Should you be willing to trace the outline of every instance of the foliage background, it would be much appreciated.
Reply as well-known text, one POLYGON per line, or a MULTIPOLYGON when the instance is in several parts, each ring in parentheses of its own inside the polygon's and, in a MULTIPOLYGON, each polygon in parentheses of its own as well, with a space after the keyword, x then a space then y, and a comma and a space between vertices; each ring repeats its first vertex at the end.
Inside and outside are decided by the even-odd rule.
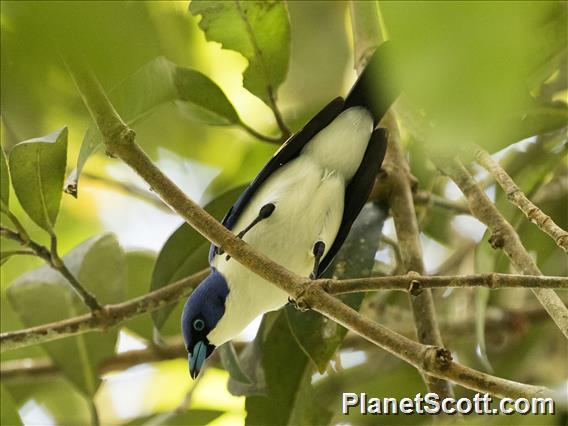
MULTIPOLYGON (((420 189, 457 200, 460 192, 426 160, 425 149, 448 155, 456 147, 475 141, 493 153, 520 141, 525 141, 499 154, 511 175, 528 195, 542 197, 541 207, 565 229, 568 225, 565 191, 551 198, 543 185, 566 180, 566 3, 431 3, 381 2, 381 24, 400 47, 395 75, 407 93, 396 109, 413 174, 418 178, 420 189)), ((185 420, 161 416, 177 408, 192 387, 184 358, 139 365, 99 377, 96 365, 115 351, 122 352, 151 345, 152 323, 149 315, 136 319, 121 329, 2 354, 2 363, 19 359, 51 359, 63 373, 2 380, 2 416, 15 406, 26 424, 86 424, 91 421, 93 400, 102 424, 152 421, 173 424, 187 422, 229 424, 247 419, 253 423, 340 423, 338 396, 342 390, 380 396, 412 396, 425 389, 418 372, 401 361, 349 335, 338 353, 333 353, 343 334, 314 316, 290 313, 270 315, 243 365, 250 375, 250 361, 263 354, 262 366, 270 398, 233 396, 226 389, 228 374, 218 362, 209 368, 195 390, 185 420), (314 335, 291 335, 289 322, 301 330, 308 321, 317 322, 314 335), (321 376, 297 340, 324 372, 329 358, 333 358, 327 372, 321 376), (321 344, 321 333, 330 331, 337 341, 321 344), (312 348, 330 347, 330 353, 316 354, 312 348), (89 357, 76 356, 86 349, 89 357)), ((1 18, 2 148, 8 153, 16 143, 68 127, 67 170, 73 170, 90 118, 57 51, 56 40, 63 39, 81 48, 107 92, 159 57, 203 73, 221 88, 247 125, 267 135, 279 136, 270 107, 242 86, 248 62, 243 55, 208 40, 185 2, 3 2, 1 18)), ((76 263, 75 270, 104 302, 125 300, 203 266, 204 243, 189 231, 162 256, 173 261, 175 256, 195 254, 190 260, 168 277, 151 278, 157 255, 182 220, 152 202, 152 193, 126 166, 99 153, 90 157, 80 181, 78 200, 64 193, 56 227, 60 252, 76 263)), ((491 369, 501 377, 558 388, 566 385, 568 352, 565 340, 547 317, 527 314, 539 310, 532 294, 521 290, 502 290, 489 293, 464 289, 434 292, 445 342, 460 361, 477 369, 491 369), (493 320, 482 333, 485 314, 493 320)), ((216 119, 189 104, 169 100, 147 110, 132 125, 144 150, 190 197, 204 204, 251 180, 277 147, 258 140, 238 126, 209 126, 216 119)), ((281 8, 288 13, 262 31, 290 28, 289 36, 268 38, 266 47, 275 51, 278 105, 290 129, 296 130, 331 98, 346 93, 354 80, 352 31, 347 2, 291 2, 281 8)), ((490 249, 484 227, 474 219, 428 204, 418 209, 427 272, 434 273, 511 272, 503 253, 490 249)), ((25 275, 43 264, 32 256, 16 256, 2 266, 1 331, 20 329, 26 324, 67 317, 84 308, 69 300, 65 311, 55 302, 69 296, 57 275, 44 269, 25 275), (22 296, 5 296, 9 287, 22 296)), ((349 246, 344 256, 355 260, 346 276, 393 273, 397 268, 394 248, 378 238, 383 216, 380 209, 367 208, 361 231, 370 244, 349 246)), ((545 275, 567 275, 566 256, 514 209, 490 180, 486 190, 519 233, 545 275)), ((367 296, 362 307, 365 314, 412 336, 412 322, 405 294, 382 292, 367 296)), ((138 112, 164 80, 150 78, 114 98, 121 113, 138 112)), ((484 423, 564 424, 566 413, 536 419, 525 416, 483 418, 484 423)), ((12 192, 9 205, 34 239, 48 245, 48 235, 27 217, 12 192)), ((388 418, 349 416, 350 423, 423 423, 431 421, 421 416, 388 418)), ((166 341, 179 340, 177 311, 168 317, 155 315, 166 341)), ((248 87, 266 101, 260 76, 250 76, 248 87)), ((221 26, 229 33, 240 25, 227 11, 221 26)), ((249 394, 260 389, 232 382, 232 393, 249 394)), ((384 235, 396 239, 391 219, 383 226, 384 235)), ((228 201, 223 199, 210 207, 221 215, 228 201)), ((251 340, 257 330, 251 326, 242 339, 251 340)))

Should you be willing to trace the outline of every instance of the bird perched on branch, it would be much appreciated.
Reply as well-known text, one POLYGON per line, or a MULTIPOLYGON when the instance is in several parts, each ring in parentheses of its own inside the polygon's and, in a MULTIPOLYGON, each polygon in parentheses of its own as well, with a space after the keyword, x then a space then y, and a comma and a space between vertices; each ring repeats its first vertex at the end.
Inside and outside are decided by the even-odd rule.
MULTIPOLYGON (((377 128, 378 123, 396 97, 396 90, 385 82, 390 62, 390 43, 384 43, 374 53, 365 69, 346 98, 337 97, 328 104, 282 146, 242 194, 223 219, 222 224, 263 254, 297 274, 317 278, 325 271, 343 243, 355 219, 366 202, 386 152, 387 138, 385 129, 377 128)), ((212 245, 209 255, 211 272, 192 293, 185 304, 182 316, 182 330, 189 357, 189 367, 192 378, 197 377, 205 361, 218 346, 236 337, 257 316, 280 308, 289 301, 288 294, 255 274, 224 253, 222 249, 212 245)))

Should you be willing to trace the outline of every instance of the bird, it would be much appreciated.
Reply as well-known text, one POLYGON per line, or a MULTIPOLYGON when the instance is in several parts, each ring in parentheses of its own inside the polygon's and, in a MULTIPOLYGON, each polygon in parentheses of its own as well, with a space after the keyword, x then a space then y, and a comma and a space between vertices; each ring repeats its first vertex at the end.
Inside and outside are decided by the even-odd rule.
MULTIPOLYGON (((386 83, 392 52, 391 42, 386 42, 377 48, 346 98, 338 97, 332 100, 301 129, 289 138, 263 168, 241 195, 222 220, 222 224, 261 253, 297 274, 315 279, 321 276, 330 264, 345 240, 354 221, 366 202, 386 152, 387 131, 377 125, 399 93, 398 89, 386 83)), ((212 244, 209 253, 210 273, 195 289, 185 303, 181 319, 181 329, 188 355, 190 377, 195 379, 216 347, 235 338, 257 317, 267 312, 277 310, 292 301, 286 292, 253 273, 212 244)))

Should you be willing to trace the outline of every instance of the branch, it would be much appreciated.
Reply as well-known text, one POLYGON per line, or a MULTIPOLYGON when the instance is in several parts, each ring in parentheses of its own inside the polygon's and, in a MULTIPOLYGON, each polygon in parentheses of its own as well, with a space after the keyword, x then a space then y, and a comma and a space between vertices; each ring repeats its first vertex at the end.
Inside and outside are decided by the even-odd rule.
POLYGON ((501 166, 496 161, 492 159, 489 153, 479 147, 475 154, 475 158, 495 179, 507 196, 508 200, 520 210, 529 220, 535 224, 544 232, 554 239, 556 244, 565 251, 568 251, 568 233, 557 225, 553 220, 528 199, 525 195, 501 166))
POLYGON ((98 311, 56 322, 0 334, 0 352, 3 352, 59 339, 75 335, 96 331, 102 331, 115 326, 135 316, 156 310, 173 303, 188 295, 194 287, 209 273, 205 270, 142 296, 117 304, 106 305, 98 311))
MULTIPOLYGON (((89 308, 92 312, 100 311, 102 307, 97 300, 95 296, 84 287, 71 272, 57 253, 57 240, 54 234, 51 237, 51 250, 30 239, 27 234, 22 235, 22 232, 15 232, 6 228, 0 227, 2 237, 13 240, 30 249, 34 255, 42 259, 52 268, 60 273, 69 283, 81 299, 89 308)), ((21 228, 21 225, 17 227, 21 228)))
MULTIPOLYGON (((481 188, 476 184, 475 180, 459 160, 453 160, 449 163, 434 159, 437 163, 438 168, 451 177, 467 198, 471 212, 479 220, 487 226, 492 235, 489 240, 494 248, 502 248, 517 271, 525 275, 543 276, 541 272, 533 259, 521 243, 519 236, 497 209, 481 188)), ((551 289, 532 289, 535 295, 565 336, 568 338, 568 310, 556 293, 551 289)))
MULTIPOLYGON (((102 331, 115 326, 133 317, 148 313, 174 303, 189 295, 194 286, 207 275, 208 269, 137 298, 117 304, 105 305, 99 312, 77 316, 64 320, 20 330, 0 334, 0 348, 3 352, 89 332, 102 331)), ((312 286, 332 295, 357 292, 395 290, 407 291, 412 295, 416 295, 426 288, 467 287, 481 286, 493 289, 506 288, 568 288, 568 277, 537 276, 500 274, 496 273, 465 276, 422 276, 413 272, 405 275, 342 280, 326 279, 312 281, 312 286)))
MULTIPOLYGON (((424 272, 421 243, 412 194, 409 167, 399 144, 399 130, 392 109, 383 120, 390 132, 389 142, 384 166, 391 185, 389 203, 395 226, 402 259, 402 267, 407 271, 424 272)), ((372 53, 384 40, 379 23, 379 11, 377 2, 368 2, 350 1, 350 9, 354 36, 355 56, 355 67, 360 73, 372 53)), ((410 299, 418 340, 424 344, 442 347, 443 343, 436 319, 433 299, 431 290, 427 289, 416 293, 410 299)), ((424 374, 424 380, 429 391, 434 392, 442 398, 455 396, 449 382, 424 374)))
POLYGON ((111 104, 94 74, 82 61, 71 61, 67 61, 70 72, 104 139, 108 152, 119 157, 137 172, 169 206, 177 212, 195 229, 244 266, 288 293, 301 306, 307 306, 335 321, 411 364, 423 372, 444 379, 451 380, 468 388, 498 396, 520 397, 552 395, 551 391, 543 387, 526 385, 491 376, 471 369, 453 361, 449 352, 445 349, 417 343, 362 317, 359 313, 345 305, 308 279, 294 274, 257 251, 235 236, 189 198, 157 168, 134 141, 135 134, 120 118, 111 104))

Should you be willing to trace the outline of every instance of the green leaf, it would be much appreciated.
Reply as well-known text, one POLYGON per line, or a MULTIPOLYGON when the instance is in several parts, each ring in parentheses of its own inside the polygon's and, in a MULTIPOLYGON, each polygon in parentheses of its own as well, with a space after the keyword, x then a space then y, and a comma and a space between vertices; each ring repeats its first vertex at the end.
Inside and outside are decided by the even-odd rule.
POLYGON ((247 384, 251 384, 252 382, 242 367, 235 349, 233 344, 230 341, 220 346, 217 350, 218 351, 223 368, 227 371, 232 379, 238 382, 247 384))
MULTIPOLYGON (((11 304, 23 323, 28 327, 65 319, 87 312, 87 308, 60 274, 47 266, 23 274, 9 287, 7 294, 11 304)), ((82 285, 93 293, 102 304, 115 303, 124 300, 124 290, 127 282, 125 256, 114 235, 107 234, 87 240, 63 257, 64 262, 82 285)), ((105 333, 88 333, 46 343, 42 345, 53 361, 70 381, 86 396, 94 396, 100 381, 97 370, 99 363, 114 354, 118 331, 113 329, 105 333)))
MULTIPOLYGON (((170 102, 175 102, 185 115, 198 121, 214 125, 225 125, 238 124, 240 120, 234 107, 217 84, 201 73, 192 69, 180 67, 163 57, 158 57, 142 67, 109 92, 109 96, 114 106, 128 126, 133 126, 147 117, 158 107, 170 102)), ((104 148, 102 136, 94 122, 92 121, 84 136, 77 163, 77 168, 68 178, 65 190, 75 196, 77 195, 77 182, 86 162, 90 156, 104 148)))
MULTIPOLYGON (((208 255, 210 243, 187 223, 183 223, 167 240, 159 255, 152 275, 151 290, 155 290, 208 267, 208 255)), ((226 192, 205 206, 205 210, 218 220, 221 220, 224 215, 234 203, 246 187, 242 186, 226 192)), ((174 307, 169 306, 152 313, 152 318, 157 330, 161 329, 174 307)))
POLYGON ((191 106, 197 107, 211 114, 210 124, 224 125, 235 124, 240 122, 239 116, 233 106, 220 88, 211 80, 206 76, 192 69, 178 67, 174 67, 174 83, 177 91, 177 95, 180 100, 185 101, 191 106))
MULTIPOLYGON (((375 260, 375 255, 379 247, 382 228, 386 215, 385 210, 374 204, 366 204, 354 223, 349 235, 330 268, 332 272, 325 275, 343 279, 370 276, 375 260)), ((315 364, 320 373, 324 373, 330 360, 338 349, 342 342, 347 330, 333 321, 313 311, 309 311, 304 313, 294 309, 287 309, 286 311, 291 330, 299 345, 315 364)), ((340 296, 341 300, 354 309, 359 309, 364 293, 355 293, 340 296)))
POLYGON ((23 424, 17 410, 17 408, 11 396, 3 385, 0 385, 0 424, 8 426, 14 426, 23 424))
MULTIPOLYGON (((247 397, 246 402, 247 417, 246 424, 254 425, 263 424, 293 425, 300 424, 327 424, 331 416, 331 412, 328 407, 321 406, 313 396, 311 381, 313 367, 305 353, 300 349, 290 331, 285 311, 281 311, 266 314, 263 320, 263 325, 252 345, 256 344, 259 350, 256 360, 262 367, 266 395, 252 395, 247 397)), ((295 309, 290 306, 286 310, 295 309)))
POLYGON ((7 209, 9 206, 10 178, 7 161, 5 155, 4 150, 0 145, 0 201, 2 204, 2 209, 7 209))
POLYGON ((155 415, 138 418, 126 423, 129 426, 147 426, 170 425, 199 426, 209 424, 225 413, 223 411, 204 409, 191 409, 182 413, 176 413, 175 411, 162 413, 155 415))
POLYGON ((5 250, 0 252, 0 265, 2 265, 7 262, 10 258, 11 257, 16 255, 20 255, 22 254, 22 250, 5 250))
MULTIPOLYGON (((126 290, 126 299, 129 300, 143 295, 149 292, 152 273, 155 265, 157 254, 147 250, 137 250, 135 251, 130 251, 126 253, 126 259, 128 274, 128 278, 126 290)), ((126 327, 148 340, 152 339, 153 324, 149 314, 143 314, 129 320, 122 325, 126 327)))
POLYGON ((290 51, 290 24, 285 3, 280 1, 237 1, 191 1, 189 9, 193 15, 202 15, 199 25, 206 35, 207 40, 220 42, 224 48, 240 52, 250 63, 244 73, 243 86, 270 106, 276 98, 277 89, 284 80, 287 74, 290 51))
POLYGON ((21 142, 13 147, 9 156, 9 164, 12 183, 17 197, 24 210, 35 223, 51 234, 55 225, 59 210, 65 173, 67 152, 67 141, 68 133, 67 128, 63 127, 49 135, 21 142))

